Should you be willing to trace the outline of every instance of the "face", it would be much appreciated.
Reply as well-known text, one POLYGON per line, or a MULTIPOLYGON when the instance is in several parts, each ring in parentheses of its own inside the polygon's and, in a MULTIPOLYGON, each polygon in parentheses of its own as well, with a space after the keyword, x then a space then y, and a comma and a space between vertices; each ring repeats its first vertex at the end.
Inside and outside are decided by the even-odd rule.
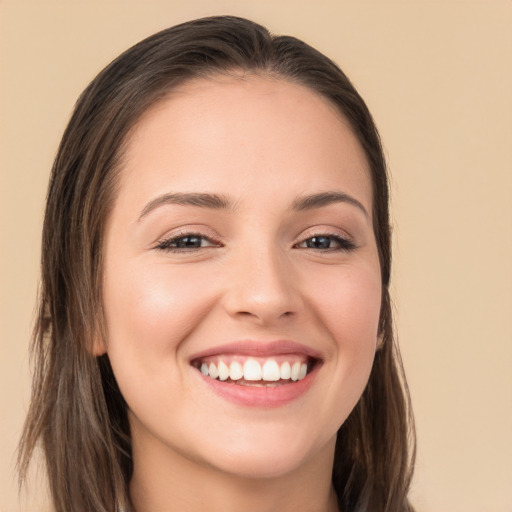
POLYGON ((153 453, 234 474, 255 477, 277 476, 306 465, 321 453, 332 457, 336 433, 362 394, 372 365, 378 333, 382 281, 372 224, 372 193, 366 157, 348 124, 328 101, 306 88, 285 81, 253 76, 248 78, 222 77, 189 83, 147 111, 130 135, 121 170, 119 189, 106 230, 103 296, 108 339, 97 342, 96 353, 106 351, 128 408, 134 451, 143 459, 153 453))

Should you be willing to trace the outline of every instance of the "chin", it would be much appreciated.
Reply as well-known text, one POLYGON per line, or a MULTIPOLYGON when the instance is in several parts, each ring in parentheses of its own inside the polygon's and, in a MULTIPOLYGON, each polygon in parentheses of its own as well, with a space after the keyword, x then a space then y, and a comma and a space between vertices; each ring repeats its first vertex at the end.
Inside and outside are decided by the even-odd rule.
POLYGON ((211 454, 210 464, 225 473, 248 479, 264 479, 282 477, 297 471, 303 466, 309 464, 313 459, 321 454, 326 455, 330 459, 329 450, 334 454, 335 436, 324 436, 320 439, 297 432, 292 432, 287 428, 285 432, 273 431, 262 432, 255 429, 249 439, 244 441, 234 438, 225 444, 220 452, 211 454))
POLYGON ((282 451, 277 453, 258 454, 256 457, 251 454, 245 454, 237 455, 233 460, 228 462, 221 467, 217 466, 222 472, 245 479, 251 479, 253 480, 279 478, 291 474, 299 469, 304 462, 304 454, 283 453, 282 451))

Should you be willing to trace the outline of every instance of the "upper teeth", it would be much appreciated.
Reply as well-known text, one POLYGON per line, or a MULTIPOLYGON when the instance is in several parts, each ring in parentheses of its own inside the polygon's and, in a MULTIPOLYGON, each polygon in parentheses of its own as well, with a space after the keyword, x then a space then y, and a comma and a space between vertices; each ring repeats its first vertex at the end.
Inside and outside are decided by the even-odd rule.
POLYGON ((237 361, 233 361, 228 365, 225 361, 221 360, 217 362, 203 362, 200 367, 201 372, 206 376, 223 381, 230 379, 235 381, 243 378, 247 381, 265 381, 272 382, 291 379, 293 381, 301 380, 306 376, 308 369, 307 363, 302 361, 285 361, 280 364, 274 359, 266 359, 262 365, 257 359, 249 358, 242 364, 237 361))

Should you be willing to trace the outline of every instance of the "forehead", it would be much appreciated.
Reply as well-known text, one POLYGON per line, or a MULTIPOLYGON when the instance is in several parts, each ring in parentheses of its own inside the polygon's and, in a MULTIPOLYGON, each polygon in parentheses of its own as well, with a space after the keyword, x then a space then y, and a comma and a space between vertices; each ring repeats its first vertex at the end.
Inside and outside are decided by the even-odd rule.
POLYGON ((343 178, 343 186, 357 190, 371 212, 371 186, 366 156, 348 122, 328 99, 302 85, 279 78, 255 75, 231 76, 221 75, 205 79, 195 79, 174 89, 164 98, 148 109, 135 125, 127 139, 121 174, 121 187, 136 188, 139 195, 146 189, 149 195, 160 187, 173 186, 211 191, 234 179, 247 187, 255 187, 260 180, 272 179, 277 186, 288 187, 292 178, 298 188, 312 189, 333 188, 333 181, 343 178))

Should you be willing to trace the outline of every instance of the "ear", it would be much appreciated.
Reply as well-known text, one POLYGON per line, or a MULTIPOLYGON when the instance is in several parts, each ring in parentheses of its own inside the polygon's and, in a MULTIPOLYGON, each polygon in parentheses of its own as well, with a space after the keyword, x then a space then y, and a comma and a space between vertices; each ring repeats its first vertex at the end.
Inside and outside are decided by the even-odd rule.
POLYGON ((379 334, 377 338, 375 353, 381 350, 383 348, 384 344, 384 338, 383 334, 379 334))
POLYGON ((107 348, 103 338, 100 334, 95 334, 92 341, 90 351, 93 356, 98 357, 103 355, 107 352, 107 348))

